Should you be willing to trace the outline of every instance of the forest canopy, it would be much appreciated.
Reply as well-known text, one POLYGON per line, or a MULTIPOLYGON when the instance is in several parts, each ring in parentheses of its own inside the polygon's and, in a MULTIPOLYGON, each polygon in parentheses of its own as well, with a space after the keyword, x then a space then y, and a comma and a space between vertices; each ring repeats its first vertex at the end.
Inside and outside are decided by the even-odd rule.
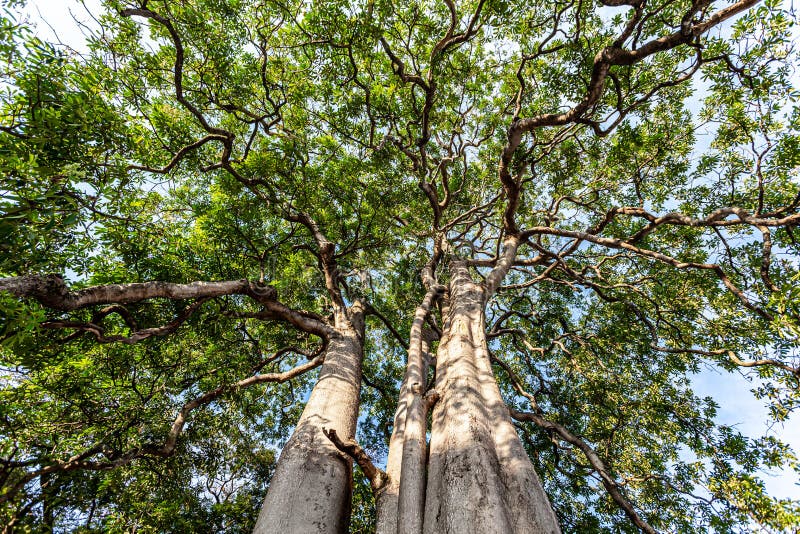
POLYGON ((779 1, 642 0, 558 1, 104 0, 86 26, 81 50, 37 37, 16 0, 0 10, 0 520, 5 532, 409 532, 796 532, 800 527, 800 497, 770 496, 763 479, 768 470, 800 471, 796 453, 773 432, 753 437, 718 421, 719 401, 694 392, 697 374, 711 369, 724 381, 742 375, 752 384, 739 392, 769 406, 769 422, 786 423, 800 406, 800 123, 795 10, 779 1))

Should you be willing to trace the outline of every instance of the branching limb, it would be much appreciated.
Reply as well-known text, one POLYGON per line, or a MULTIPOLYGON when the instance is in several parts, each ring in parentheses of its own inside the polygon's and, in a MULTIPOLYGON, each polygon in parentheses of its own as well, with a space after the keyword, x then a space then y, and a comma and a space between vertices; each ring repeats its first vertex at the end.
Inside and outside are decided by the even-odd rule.
POLYGON ((458 20, 455 4, 450 0, 444 0, 450 13, 450 22, 448 30, 445 36, 435 45, 431 55, 431 63, 439 55, 445 52, 452 47, 464 43, 476 35, 480 28, 478 21, 485 3, 485 0, 480 0, 473 14, 470 18, 466 31, 455 34, 455 30, 458 20))
POLYGON ((510 416, 519 421, 529 421, 546 430, 557 433, 563 440, 579 448, 584 454, 594 470, 600 475, 603 484, 612 498, 623 510, 633 523, 643 531, 649 534, 657 534, 657 532, 637 514, 633 506, 622 493, 619 485, 611 475, 604 463, 592 448, 583 440, 579 438, 560 425, 544 418, 533 395, 525 390, 517 376, 507 364, 498 358, 493 357, 493 361, 498 364, 506 371, 516 391, 528 400, 536 413, 520 412, 509 407, 510 416))
POLYGON ((129 165, 127 169, 134 170, 141 170, 156 174, 166 174, 176 167, 187 154, 201 147, 210 141, 214 140, 223 142, 227 142, 227 138, 216 134, 209 134, 195 142, 184 146, 176 152, 170 161, 164 166, 159 168, 143 165, 129 165))
POLYGON ((517 377, 509 366, 498 358, 493 358, 494 362, 500 365, 507 373, 516 391, 528 400, 533 408, 538 413, 520 412, 509 407, 509 414, 518 421, 529 421, 544 429, 557 434, 565 441, 579 448, 601 479, 605 488, 617 504, 637 527, 649 534, 657 534, 656 530, 643 520, 622 493, 620 486, 612 476, 601 459, 588 443, 576 436, 560 425, 544 418, 534 396, 527 392, 517 377))
POLYGON ((340 287, 338 270, 336 261, 335 244, 326 237, 315 220, 309 214, 302 212, 286 214, 286 218, 290 221, 299 223, 306 227, 312 235, 318 247, 319 252, 318 256, 325 279, 328 294, 338 310, 343 312, 346 308, 340 287))
POLYGON ((388 479, 388 475, 383 471, 375 466, 372 460, 363 448, 353 439, 341 440, 334 429, 327 429, 323 427, 323 432, 328 438, 340 451, 349 456, 358 464, 362 471, 369 481, 373 492, 376 493, 380 491, 388 479))
POLYGON ((748 225, 759 228, 797 226, 800 222, 800 214, 793 214, 780 217, 784 211, 764 214, 754 216, 746 210, 737 206, 730 206, 719 208, 702 218, 691 217, 677 212, 671 212, 661 216, 657 216, 640 207, 632 206, 615 207, 606 214, 606 219, 610 220, 617 214, 639 217, 649 221, 649 224, 641 229, 630 238, 631 243, 639 241, 651 233, 660 226, 667 225, 698 227, 726 227, 748 225), (732 219, 728 217, 736 217, 732 219))
POLYGON ((800 366, 793 367, 784 362, 771 358, 764 358, 753 360, 742 360, 734 351, 726 349, 708 350, 693 348, 685 348, 667 347, 659 346, 654 343, 650 347, 657 351, 668 353, 681 353, 694 354, 711 357, 727 356, 730 362, 740 367, 751 368, 751 367, 772 366, 783 370, 793 375, 800 381, 800 366))
POLYGON ((168 456, 173 454, 178 437, 182 431, 189 413, 198 408, 207 404, 216 399, 226 392, 246 389, 255 385, 269 382, 282 383, 299 376, 323 364, 325 354, 323 353, 313 359, 292 369, 282 373, 257 374, 231 384, 223 385, 185 404, 174 421, 164 445, 157 449, 150 449, 146 451, 149 455, 168 456))
MULTIPOLYGON (((321 318, 309 313, 292 309, 277 300, 277 293, 275 289, 262 283, 243 280, 212 282, 195 282, 180 284, 159 281, 127 284, 109 284, 72 291, 68 289, 62 277, 55 274, 49 275, 32 275, 0 279, 0 291, 6 291, 19 298, 32 298, 51 309, 61 311, 71 311, 94 305, 131 303, 156 298, 164 298, 173 300, 202 299, 233 295, 242 295, 250 297, 264 307, 269 318, 286 321, 302 330, 328 339, 335 331, 321 318)), ((150 335, 163 335, 153 331, 150 335)), ((74 328, 78 325, 61 325, 74 328)), ((98 330, 90 327, 87 331, 98 330)))
POLYGON ((603 485, 617 505, 622 509, 635 525, 648 534, 658 534, 653 528, 638 515, 632 505, 622 493, 618 484, 611 475, 604 463, 591 446, 561 425, 548 420, 542 416, 534 413, 517 411, 510 408, 511 417, 519 421, 529 421, 546 430, 556 433, 565 441, 575 446, 581 450, 593 468, 601 478, 603 485))
MULTIPOLYGON (((519 204, 520 192, 520 178, 514 176, 511 168, 514 155, 522 140, 524 135, 541 127, 565 125, 582 121, 586 113, 590 111, 600 100, 612 66, 629 66, 640 62, 657 53, 692 43, 705 32, 757 4, 760 0, 741 0, 715 12, 703 20, 693 22, 693 16, 701 3, 697 3, 687 12, 688 17, 677 31, 654 39, 634 49, 625 49, 617 44, 603 48, 595 56, 588 88, 579 102, 566 111, 559 113, 549 113, 527 118, 515 119, 508 129, 506 144, 502 150, 498 167, 498 175, 506 197, 507 206, 503 218, 504 229, 511 236, 519 232, 514 218, 519 204)), ((640 2, 620 2, 620 5, 640 6, 640 2)), ((620 37, 625 38, 630 31, 627 27, 620 37)))
POLYGON ((425 80, 420 76, 416 74, 408 74, 405 64, 392 50, 387 40, 381 37, 380 42, 391 62, 393 71, 403 82, 410 83, 417 85, 425 91, 429 90, 429 87, 425 80))
POLYGON ((145 339, 155 336, 164 336, 174 332, 206 302, 209 298, 203 298, 198 300, 187 308, 173 321, 163 326, 143 329, 131 328, 131 333, 127 336, 116 335, 108 336, 105 335, 105 329, 95 320, 89 323, 85 323, 68 321, 47 321, 41 324, 42 328, 52 329, 65 328, 73 329, 93 334, 99 343, 108 343, 119 342, 127 344, 134 344, 145 339))
POLYGON ((160 24, 168 31, 175 49, 175 61, 173 71, 173 82, 175 89, 175 95, 178 102, 194 116, 206 131, 215 136, 221 137, 226 140, 226 149, 229 149, 233 135, 226 130, 212 126, 200 110, 185 97, 183 82, 183 74, 185 51, 181 38, 171 21, 167 18, 145 7, 141 8, 124 9, 119 13, 125 17, 137 16, 153 20, 160 24))
POLYGON ((753 304, 741 289, 735 285, 731 279, 719 265, 715 264, 691 262, 685 262, 659 252, 635 246, 626 240, 598 236, 590 233, 545 227, 533 227, 522 233, 523 240, 534 235, 544 234, 574 238, 578 240, 587 241, 611 248, 627 250, 639 256, 657 260, 680 269, 692 269, 709 270, 713 272, 730 292, 737 297, 744 306, 767 320, 771 320, 772 316, 769 312, 753 304))

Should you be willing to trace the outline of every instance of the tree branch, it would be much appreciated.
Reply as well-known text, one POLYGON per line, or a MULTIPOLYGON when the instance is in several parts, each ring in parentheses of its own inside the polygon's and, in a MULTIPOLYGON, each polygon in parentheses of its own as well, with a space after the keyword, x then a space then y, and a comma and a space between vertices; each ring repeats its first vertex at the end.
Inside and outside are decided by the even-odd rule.
POLYGON ((368 304, 367 307, 367 313, 376 317, 385 325, 395 339, 403 348, 407 350, 409 346, 408 342, 403 338, 397 330, 391 323, 385 315, 378 310, 372 305, 368 304))
POLYGON ((388 475, 383 471, 376 467, 367 453, 354 439, 349 439, 345 441, 341 440, 334 429, 329 430, 323 427, 322 430, 328 439, 335 445, 337 449, 351 457, 359 466, 370 483, 373 493, 379 492, 388 479, 388 475))
MULTIPOLYGON (((703 21, 691 24, 690 20, 677 31, 665 36, 656 38, 633 50, 627 50, 617 46, 608 46, 599 51, 595 56, 588 88, 581 101, 563 113, 550 113, 522 119, 515 119, 508 129, 506 143, 502 150, 498 170, 498 175, 506 196, 507 204, 503 219, 505 231, 514 236, 518 231, 515 220, 515 215, 519 202, 520 191, 519 180, 512 176, 511 166, 514 154, 522 141, 523 135, 540 127, 565 125, 579 121, 587 111, 600 101, 604 88, 606 79, 612 66, 628 66, 639 62, 658 52, 664 51, 689 43, 713 27, 757 4, 761 0, 741 0, 716 12, 703 21)), ((636 5, 640 2, 620 2, 620 5, 636 5)))
POLYGON ((132 332, 127 336, 105 336, 105 328, 101 326, 94 320, 90 323, 86 323, 67 321, 46 321, 41 324, 42 328, 52 329, 63 328, 69 328, 91 333, 95 336, 96 340, 100 343, 106 343, 119 342, 127 344, 133 344, 153 336, 164 336, 174 332, 209 299, 203 298, 198 300, 190 306, 174 320, 164 326, 144 329, 131 328, 132 332))
POLYGON ((519 412, 510 407, 509 411, 511 416, 518 421, 529 421, 546 430, 555 432, 565 441, 579 448, 584 454, 594 470, 598 473, 604 486, 612 498, 638 528, 649 534, 658 534, 655 530, 637 514, 631 503, 623 495, 617 483, 611 475, 604 463, 593 449, 587 443, 570 432, 564 427, 546 419, 540 415, 528 412, 519 412))
POLYGON ((319 257, 324 276, 328 293, 336 308, 340 311, 344 311, 346 308, 339 283, 338 277, 339 277, 337 266, 335 251, 335 244, 329 240, 321 230, 316 221, 309 215, 303 212, 286 214, 286 219, 290 221, 300 223, 309 230, 318 246, 319 252, 319 257))
POLYGON ((590 233, 546 227, 533 227, 522 233, 522 238, 527 239, 533 235, 544 234, 572 238, 587 241, 611 248, 626 250, 640 256, 654 259, 680 269, 688 268, 712 271, 722 282, 729 291, 737 297, 744 306, 767 320, 772 320, 772 315, 765 310, 753 304, 743 291, 734 284, 722 268, 716 264, 689 262, 685 262, 659 252, 635 246, 625 240, 598 236, 590 233))
POLYGON ((202 299, 233 295, 243 295, 251 298, 263 306, 269 313, 270 318, 282 320, 290 323, 304 331, 328 338, 335 332, 323 319, 309 313, 291 309, 277 300, 277 293, 275 289, 262 283, 243 280, 212 282, 195 282, 180 284, 159 281, 139 283, 101 285, 74 291, 68 289, 62 277, 56 274, 48 275, 32 275, 0 279, 0 291, 6 291, 19 298, 32 298, 51 309, 61 311, 71 311, 94 305, 131 303, 156 298, 165 298, 173 300, 202 299))

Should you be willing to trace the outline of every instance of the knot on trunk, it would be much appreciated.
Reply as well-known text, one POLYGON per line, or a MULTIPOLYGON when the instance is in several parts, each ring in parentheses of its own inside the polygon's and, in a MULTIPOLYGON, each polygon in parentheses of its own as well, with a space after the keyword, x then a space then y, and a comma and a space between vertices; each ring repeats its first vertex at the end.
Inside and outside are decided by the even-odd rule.
POLYGON ((52 273, 42 277, 40 287, 39 285, 40 294, 34 294, 34 296, 42 301, 49 299, 60 301, 67 300, 69 297, 69 291, 62 276, 56 273, 52 273))
POLYGON ((320 244, 320 253, 323 258, 331 258, 335 251, 335 243, 328 241, 326 241, 320 244))
POLYGON ((429 344, 439 340, 441 336, 439 333, 430 328, 425 327, 422 331, 422 337, 425 342, 429 344))
POLYGON ((436 403, 440 398, 440 394, 435 389, 431 389, 424 395, 423 399, 425 403, 427 410, 430 410, 436 403))

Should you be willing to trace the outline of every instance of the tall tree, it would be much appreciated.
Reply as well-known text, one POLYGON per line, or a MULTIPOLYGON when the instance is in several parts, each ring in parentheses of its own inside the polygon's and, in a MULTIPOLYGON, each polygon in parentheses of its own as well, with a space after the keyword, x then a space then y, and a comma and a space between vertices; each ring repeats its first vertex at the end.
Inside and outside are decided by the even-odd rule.
POLYGON ((428 2, 341 2, 107 0, 82 53, 40 41, 8 10, 0 22, 0 51, 3 55, 0 315, 0 516, 6 532, 123 531, 482 533, 786 530, 800 527, 800 501, 768 496, 759 471, 799 464, 790 448, 774 436, 752 438, 715 422, 716 402, 693 393, 692 376, 707 366, 748 375, 776 421, 787 420, 800 402, 798 246, 793 230, 800 222, 800 116, 795 109, 793 14, 774 1, 428 2))

